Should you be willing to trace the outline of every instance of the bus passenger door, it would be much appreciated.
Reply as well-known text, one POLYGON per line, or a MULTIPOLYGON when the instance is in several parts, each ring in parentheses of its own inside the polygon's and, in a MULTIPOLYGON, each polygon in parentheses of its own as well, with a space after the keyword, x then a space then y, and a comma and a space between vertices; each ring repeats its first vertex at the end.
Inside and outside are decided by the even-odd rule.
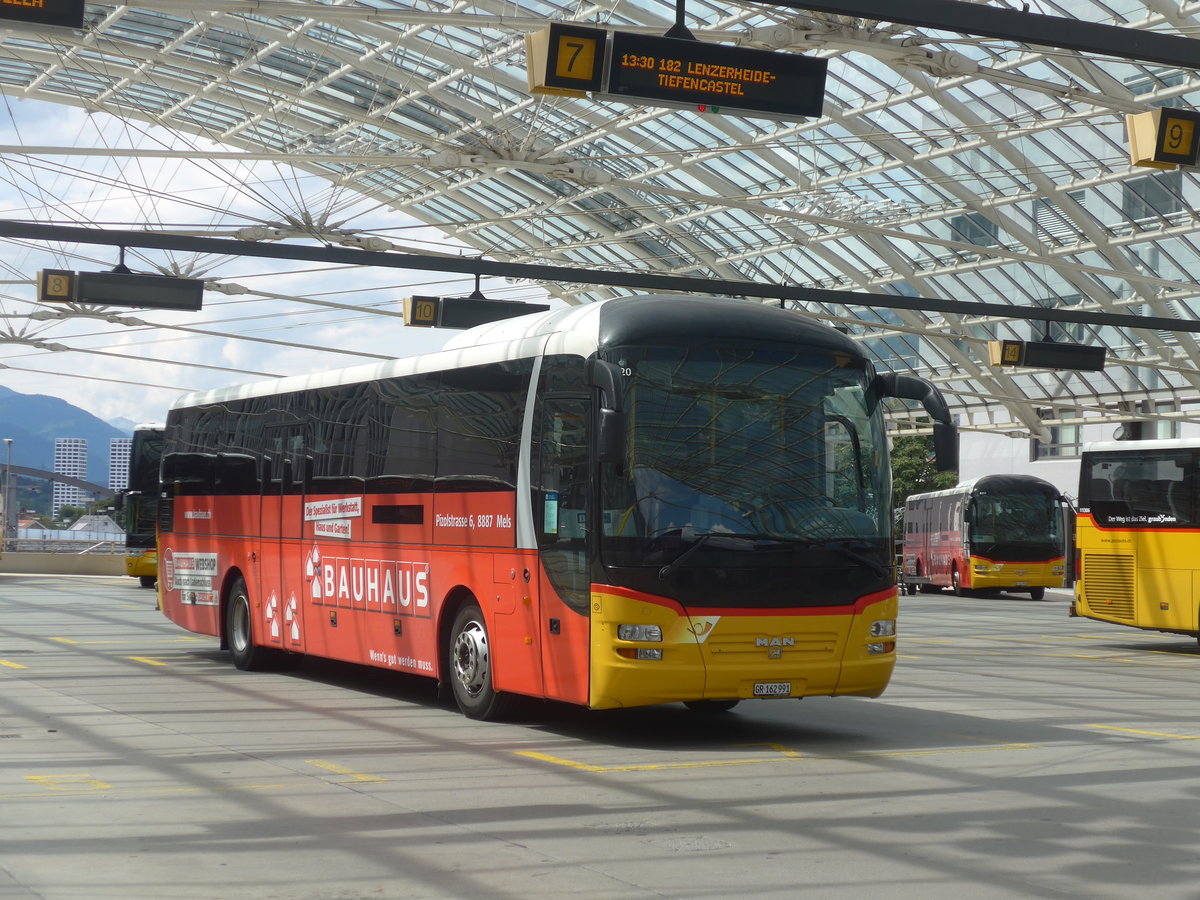
POLYGON ((311 599, 313 578, 307 577, 312 568, 306 557, 311 548, 306 547, 303 535, 305 488, 308 466, 303 425, 293 425, 267 431, 267 444, 273 449, 264 478, 262 505, 263 558, 261 562, 263 587, 260 591, 263 633, 269 645, 295 652, 305 652, 307 641, 304 626, 304 609, 311 599))
POLYGON ((588 440, 589 402, 586 396, 550 396, 543 398, 535 429, 536 438, 534 516, 538 533, 542 573, 539 595, 541 658, 546 697, 586 705, 589 694, 590 629, 590 577, 587 554, 590 490, 588 440))

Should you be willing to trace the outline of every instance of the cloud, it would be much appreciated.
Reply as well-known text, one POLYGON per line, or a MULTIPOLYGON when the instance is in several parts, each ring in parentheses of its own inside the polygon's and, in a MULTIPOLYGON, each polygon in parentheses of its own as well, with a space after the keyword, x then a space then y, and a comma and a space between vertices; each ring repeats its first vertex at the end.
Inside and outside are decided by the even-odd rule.
MULTIPOLYGON (((89 310, 100 315, 42 320, 29 316, 67 309, 37 303, 33 284, 39 270, 108 271, 119 261, 118 247, 8 239, 0 242, 0 358, 2 383, 16 391, 56 395, 105 419, 157 420, 181 393, 254 381, 268 374, 284 375, 350 366, 377 356, 399 357, 437 350, 457 332, 407 327, 397 316, 403 297, 416 293, 463 297, 475 288, 471 277, 413 270, 369 268, 128 248, 124 262, 135 272, 177 272, 228 288, 206 291, 200 312, 113 308, 89 310), (61 352, 37 347, 35 341, 70 348, 61 352), (123 324, 138 320, 150 326, 123 324)), ((9 119, 0 121, 0 141, 19 148, 23 135, 56 134, 66 147, 99 151, 90 155, 4 153, 0 160, 0 219, 113 229, 161 229, 181 233, 232 238, 243 228, 282 229, 296 242, 305 228, 327 242, 353 234, 382 237, 405 252, 477 254, 433 228, 357 195, 354 190, 274 162, 215 160, 205 154, 230 152, 230 148, 72 108, 26 101, 8 106, 9 119), (151 156, 161 151, 187 151, 186 156, 151 156)), ((542 301, 545 293, 536 287, 486 278, 482 286, 487 296, 542 301)))

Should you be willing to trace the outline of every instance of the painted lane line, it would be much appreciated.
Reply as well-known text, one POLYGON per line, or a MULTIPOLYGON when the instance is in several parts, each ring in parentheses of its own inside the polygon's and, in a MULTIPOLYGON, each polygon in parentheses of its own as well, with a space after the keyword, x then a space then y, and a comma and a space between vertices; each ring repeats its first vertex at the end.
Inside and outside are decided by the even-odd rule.
POLYGON ((820 761, 845 760, 864 760, 941 755, 946 754, 1041 749, 1041 745, 1020 743, 958 748, 938 748, 923 750, 887 751, 841 755, 807 755, 772 744, 762 745, 778 749, 779 755, 761 758, 706 761, 678 763, 617 765, 595 765, 532 751, 514 751, 516 755, 559 766, 598 774, 631 772, 676 770, 755 765, 791 760, 820 761))
POLYGON ((1187 735, 1159 732, 1115 726, 1093 724, 1088 726, 1097 729, 1153 737, 1157 737, 1182 740, 1200 740, 1200 736, 1196 735, 1187 735))
POLYGON ((361 773, 335 763, 317 759, 305 760, 307 764, 341 775, 349 776, 353 782, 370 783, 378 783, 387 782, 388 778, 361 773))

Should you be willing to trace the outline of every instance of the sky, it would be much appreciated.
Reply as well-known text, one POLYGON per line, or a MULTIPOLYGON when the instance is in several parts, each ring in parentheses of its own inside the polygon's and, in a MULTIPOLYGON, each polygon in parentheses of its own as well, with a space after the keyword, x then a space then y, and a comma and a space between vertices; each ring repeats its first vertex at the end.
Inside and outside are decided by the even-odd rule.
MULTIPOLYGON (((465 296, 475 288, 474 278, 458 275, 128 249, 124 262, 134 273, 160 273, 164 266, 183 277, 217 280, 232 292, 206 291, 200 312, 111 308, 88 310, 100 315, 47 318, 65 312, 62 305, 36 303, 35 280, 39 270, 109 271, 120 261, 117 247, 0 238, 0 383, 20 393, 58 396, 109 422, 162 421, 170 405, 183 393, 299 373, 357 365, 379 356, 404 357, 440 349, 457 331, 408 327, 398 315, 405 295, 465 296)), ((238 229, 308 220, 384 237, 408 252, 455 252, 477 256, 434 229, 313 176, 276 163, 205 160, 203 152, 231 149, 180 137, 161 129, 68 107, 0 96, 0 219, 125 230, 155 227, 200 236, 233 238, 238 229), (178 152, 167 158, 127 155, 134 149, 178 152)), ((479 286, 489 298, 545 302, 544 292, 535 286, 485 278, 479 286)))

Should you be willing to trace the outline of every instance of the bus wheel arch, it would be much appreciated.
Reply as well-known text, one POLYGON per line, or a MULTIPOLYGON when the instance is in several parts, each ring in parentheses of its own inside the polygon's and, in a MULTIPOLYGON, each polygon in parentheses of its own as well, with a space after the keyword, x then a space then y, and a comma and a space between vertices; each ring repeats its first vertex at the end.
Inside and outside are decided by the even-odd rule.
POLYGON ((442 652, 442 680, 449 683, 451 692, 460 711, 469 718, 485 720, 499 717, 504 705, 504 696, 494 689, 493 682, 495 660, 486 619, 476 598, 468 590, 462 589, 452 593, 444 606, 439 633, 442 652))

